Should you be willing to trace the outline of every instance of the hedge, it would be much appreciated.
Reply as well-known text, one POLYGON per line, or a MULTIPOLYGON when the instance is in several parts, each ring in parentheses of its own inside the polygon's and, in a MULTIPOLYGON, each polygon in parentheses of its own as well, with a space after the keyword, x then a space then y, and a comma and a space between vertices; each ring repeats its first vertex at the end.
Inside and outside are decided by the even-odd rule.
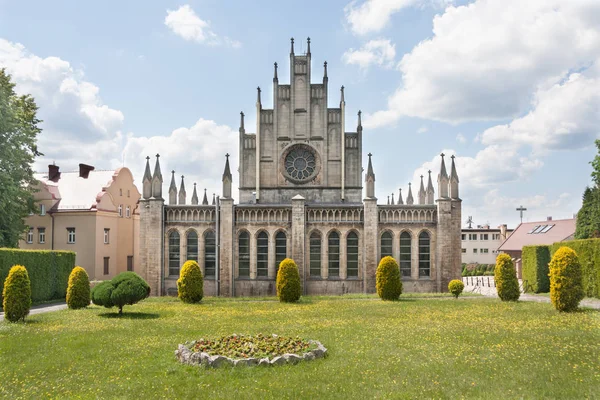
POLYGON ((538 245, 536 246, 524 246, 522 250, 522 277, 523 281, 527 281, 527 290, 528 292, 530 287, 534 293, 547 293, 550 291, 549 268, 548 266, 551 258, 550 253, 550 246, 544 245, 538 245))
POLYGON ((17 265, 22 265, 26 267, 31 283, 31 298, 33 302, 38 302, 65 298, 70 273, 75 266, 76 253, 67 251, 31 250, 25 250, 4 248, 0 248, 0 293, 2 293, 4 282, 12 266, 17 265))
POLYGON ((581 240, 574 240, 554 243, 551 247, 552 256, 561 247, 565 246, 574 250, 577 255, 581 266, 583 289, 586 297, 593 297, 600 298, 600 239, 583 239, 581 240))

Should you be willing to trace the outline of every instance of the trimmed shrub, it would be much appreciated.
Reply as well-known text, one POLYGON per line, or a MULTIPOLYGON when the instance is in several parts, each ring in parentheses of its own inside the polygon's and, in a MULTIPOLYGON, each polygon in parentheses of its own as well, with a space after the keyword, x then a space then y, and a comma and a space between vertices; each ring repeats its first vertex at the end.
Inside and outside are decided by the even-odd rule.
POLYGON ((178 296, 184 303, 198 303, 203 297, 203 278, 200 267, 196 261, 193 260, 189 260, 184 263, 181 270, 180 277, 177 281, 178 296))
POLYGON ((72 271, 69 277, 66 300, 69 309, 78 309, 87 307, 90 303, 90 284, 87 272, 81 266, 76 266, 72 271))
POLYGON ((522 250, 522 276, 524 281, 527 281, 527 289, 531 288, 534 293, 547 293, 550 289, 549 272, 548 265, 550 261, 550 246, 542 245, 536 246, 524 246, 522 250))
POLYGON ((561 247, 565 246, 574 250, 578 257, 581 267, 583 292, 586 297, 593 297, 600 298, 600 239, 585 239, 581 240, 576 240, 554 243, 551 250, 552 255, 561 247))
POLYGON ((282 302, 295 302, 299 300, 301 296, 301 283, 298 268, 294 260, 287 258, 280 263, 276 281, 276 289, 278 298, 282 302))
POLYGON ((449 292, 456 297, 457 299, 464 289, 464 283, 460 280, 454 279, 456 280, 451 280, 448 285, 449 292))
POLYGON ((392 256, 386 256, 380 260, 376 273, 376 285, 377 293, 382 300, 398 300, 400 295, 402 294, 402 283, 400 277, 399 267, 397 262, 392 256))
POLYGON ((584 295, 582 284, 582 280, 581 267, 577 255, 574 250, 567 247, 561 247, 556 252, 552 258, 549 266, 550 270, 550 297, 553 305, 559 311, 569 312, 576 310, 584 295))
POLYGON ((499 254, 496 261, 495 273, 494 276, 498 295, 502 301, 516 301, 520 298, 520 293, 518 281, 515 268, 511 257, 507 254, 499 254))
POLYGON ((31 298, 33 302, 38 302, 65 298, 67 289, 69 275, 75 266, 75 252, 65 251, 28 250, 0 248, 0 293, 2 293, 4 282, 12 266, 17 265, 23 265, 27 270, 31 284, 31 298))
POLYGON ((5 319, 11 322, 16 322, 19 320, 24 320, 29 313, 31 305, 31 286, 29 276, 25 267, 20 265, 16 265, 11 268, 4 284, 3 293, 3 306, 5 319))
POLYGON ((92 292, 92 302, 97 305, 109 308, 115 306, 119 308, 119 314, 122 314, 123 305, 132 305, 148 297, 150 293, 150 287, 141 277, 134 272, 124 272, 119 274, 110 281, 105 281, 95 286, 92 292))

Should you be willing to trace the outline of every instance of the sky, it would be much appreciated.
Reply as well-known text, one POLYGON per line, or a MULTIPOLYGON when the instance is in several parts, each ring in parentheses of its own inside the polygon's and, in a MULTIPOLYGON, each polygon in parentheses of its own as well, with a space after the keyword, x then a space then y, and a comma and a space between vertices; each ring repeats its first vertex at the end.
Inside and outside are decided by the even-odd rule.
POLYGON ((307 36, 311 38, 313 82, 321 82, 324 61, 328 61, 329 107, 339 107, 339 86, 345 85, 347 131, 353 131, 358 110, 363 112, 363 161, 372 152, 378 202, 385 205, 387 197, 401 188, 405 197, 409 181, 418 188, 419 176, 432 169, 434 180, 439 172, 440 153, 456 155, 464 222, 471 215, 475 224, 516 226, 519 222, 518 206, 527 207, 523 221, 570 218, 579 210, 584 187, 591 184, 589 163, 598 152, 594 144, 600 133, 600 0, 423 0, 233 1, 217 0, 173 1, 117 1, 87 2, 64 0, 59 2, 0 0, 0 66, 11 74, 18 93, 34 95, 43 130, 38 143, 43 156, 36 159, 35 170, 44 171, 54 161, 64 171, 75 170, 79 162, 94 165, 97 169, 130 168, 140 189, 146 157, 159 153, 166 190, 173 169, 179 181, 184 174, 189 198, 195 181, 200 192, 220 193, 225 154, 230 152, 235 184, 237 177, 239 112, 246 113, 246 127, 255 127, 256 86, 263 90, 263 108, 271 107, 273 62, 279 62, 279 83, 288 84, 290 38, 294 36, 296 53, 305 52, 307 36))

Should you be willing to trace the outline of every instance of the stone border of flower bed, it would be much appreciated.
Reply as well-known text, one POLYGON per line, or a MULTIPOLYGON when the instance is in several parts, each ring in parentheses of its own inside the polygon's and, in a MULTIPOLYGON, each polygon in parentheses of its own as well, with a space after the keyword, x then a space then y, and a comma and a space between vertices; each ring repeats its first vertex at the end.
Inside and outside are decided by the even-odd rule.
POLYGON ((327 349, 318 341, 309 339, 309 343, 318 347, 301 355, 288 353, 270 358, 246 358, 234 359, 220 355, 210 355, 204 352, 194 352, 189 349, 197 342, 188 342, 178 345, 178 349, 175 351, 175 355, 179 362, 190 365, 217 368, 230 366, 234 367, 247 366, 274 366, 288 364, 296 364, 302 361, 310 361, 316 359, 325 357, 327 354, 327 349))

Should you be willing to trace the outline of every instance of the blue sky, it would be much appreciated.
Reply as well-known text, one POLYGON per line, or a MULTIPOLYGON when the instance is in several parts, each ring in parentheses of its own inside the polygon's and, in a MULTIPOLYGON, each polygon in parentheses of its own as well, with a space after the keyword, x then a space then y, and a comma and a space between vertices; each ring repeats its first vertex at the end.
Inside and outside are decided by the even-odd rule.
POLYGON ((190 197, 192 182, 218 194, 225 152, 231 153, 235 171, 237 162, 237 132, 240 110, 247 114, 247 126, 254 126, 254 105, 257 85, 263 89, 263 105, 269 108, 274 61, 278 62, 280 82, 288 83, 290 37, 295 37, 297 54, 306 49, 306 36, 311 36, 314 82, 321 81, 323 60, 328 62, 330 107, 339 104, 339 86, 345 85, 349 131, 360 108, 364 114, 364 153, 373 152, 377 195, 383 204, 390 193, 406 192, 408 181, 418 186, 418 176, 430 168, 437 174, 440 152, 457 155, 464 219, 471 214, 477 224, 518 224, 517 205, 527 206, 526 220, 571 217, 579 208, 581 194, 589 179, 600 119, 600 3, 594 0, 532 0, 525 5, 516 0, 388 0, 275 2, 215 1, 41 2, 0 0, 0 63, 13 75, 18 91, 35 95, 45 125, 39 144, 45 155, 36 162, 38 170, 54 160, 64 170, 73 170, 81 161, 106 169, 126 164, 141 182, 145 156, 160 152, 164 176, 172 169, 185 176, 190 197))

